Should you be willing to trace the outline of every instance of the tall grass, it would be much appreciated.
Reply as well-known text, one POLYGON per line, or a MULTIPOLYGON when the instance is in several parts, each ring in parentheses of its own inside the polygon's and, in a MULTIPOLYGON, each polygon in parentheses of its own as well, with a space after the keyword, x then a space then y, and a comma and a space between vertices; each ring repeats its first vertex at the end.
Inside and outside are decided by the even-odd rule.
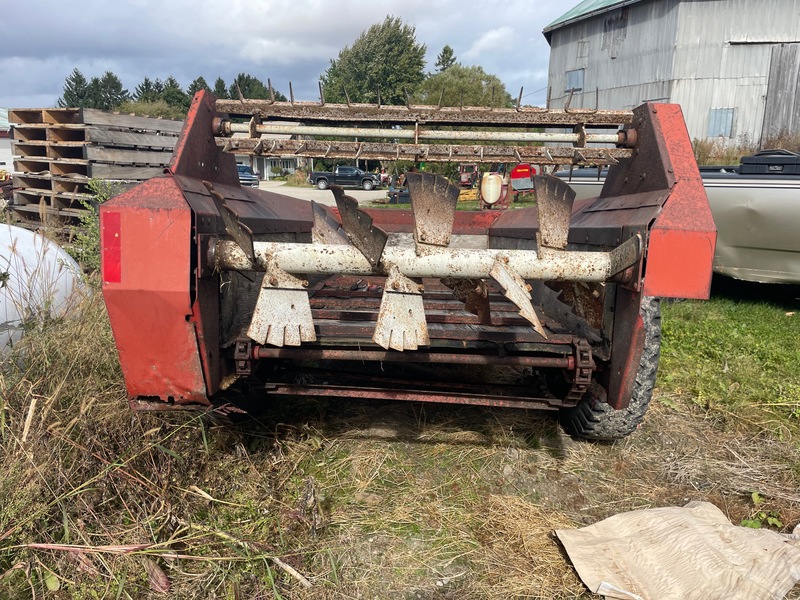
POLYGON ((749 140, 746 136, 742 136, 737 144, 729 144, 716 139, 693 139, 693 146, 696 160, 699 166, 733 166, 738 165, 742 157, 752 155, 762 150, 768 150, 781 149, 793 152, 800 153, 800 134, 781 133, 765 139, 761 145, 749 140))

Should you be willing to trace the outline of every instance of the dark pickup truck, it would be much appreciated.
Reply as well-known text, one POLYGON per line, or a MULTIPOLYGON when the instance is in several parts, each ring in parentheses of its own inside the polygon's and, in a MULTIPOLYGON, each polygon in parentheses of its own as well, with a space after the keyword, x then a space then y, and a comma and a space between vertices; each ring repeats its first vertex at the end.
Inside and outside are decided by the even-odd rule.
POLYGON ((365 172, 357 168, 349 166, 337 166, 333 172, 311 172, 308 178, 308 182, 315 185, 322 190, 326 189, 333 184, 345 187, 360 187, 367 191, 380 186, 380 175, 365 172))

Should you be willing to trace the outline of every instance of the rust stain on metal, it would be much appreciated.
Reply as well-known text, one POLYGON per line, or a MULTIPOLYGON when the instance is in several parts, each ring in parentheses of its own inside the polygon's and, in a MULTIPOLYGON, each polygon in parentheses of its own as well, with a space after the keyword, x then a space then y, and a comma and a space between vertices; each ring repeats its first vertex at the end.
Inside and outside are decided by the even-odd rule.
POLYGON ((313 102, 273 102, 266 100, 247 99, 243 101, 218 99, 215 106, 218 112, 241 116, 252 115, 308 122, 348 122, 419 123, 433 123, 453 125, 481 123, 489 125, 566 126, 570 127, 581 124, 600 126, 627 124, 633 121, 632 111, 591 110, 587 109, 556 110, 531 107, 506 109, 502 108, 470 107, 441 107, 428 105, 392 106, 353 103, 347 104, 324 104, 313 102))
POLYGON ((418 245, 445 247, 449 245, 460 189, 441 176, 427 173, 408 173, 407 178, 415 224, 415 240, 418 245))
MULTIPOLYGON (((578 165, 582 164, 607 165, 632 156, 632 150, 625 148, 581 148, 582 157, 576 157, 573 148, 548 147, 527 145, 445 144, 427 144, 307 140, 272 140, 269 145, 261 148, 260 156, 282 156, 291 155, 315 158, 342 159, 354 159, 357 153, 362 160, 424 160, 428 162, 472 162, 479 161, 485 163, 528 162, 553 165, 578 165)), ((232 152, 250 154, 261 143, 261 139, 236 139, 232 152)), ((221 146, 227 143, 224 138, 217 141, 221 146)))
POLYGON ((530 289, 520 275, 506 264, 505 261, 497 260, 489 275, 502 287, 505 296, 519 308, 519 314, 528 321, 530 322, 536 332, 546 339, 547 336, 539 318, 531 302, 530 289))
POLYGON ((541 246, 556 249, 564 249, 567 245, 572 208, 576 193, 569 185, 559 178, 550 175, 534 176, 534 185, 537 202, 541 246))
POLYGON ((385 349, 404 350, 415 350, 420 346, 426 346, 430 344, 420 284, 403 275, 396 266, 390 266, 389 271, 372 340, 377 344, 385 349))
POLYGON ((330 188, 334 195, 339 213, 342 219, 342 226, 354 246, 360 251, 373 267, 379 266, 388 237, 384 231, 372 225, 372 217, 358 208, 358 202, 350 196, 346 196, 342 188, 333 184, 330 188))

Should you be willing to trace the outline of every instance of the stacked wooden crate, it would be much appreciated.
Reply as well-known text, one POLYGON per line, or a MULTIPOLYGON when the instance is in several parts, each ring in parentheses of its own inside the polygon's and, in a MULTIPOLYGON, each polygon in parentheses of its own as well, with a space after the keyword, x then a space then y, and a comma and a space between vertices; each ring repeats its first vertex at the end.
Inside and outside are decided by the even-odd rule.
POLYGON ((46 109, 9 109, 9 122, 13 125, 14 195, 10 208, 22 222, 35 227, 44 221, 67 224, 74 223, 85 209, 85 202, 93 196, 87 185, 89 179, 113 180, 127 183, 140 181, 159 175, 168 164, 183 121, 118 114, 92 109, 68 108, 46 109))

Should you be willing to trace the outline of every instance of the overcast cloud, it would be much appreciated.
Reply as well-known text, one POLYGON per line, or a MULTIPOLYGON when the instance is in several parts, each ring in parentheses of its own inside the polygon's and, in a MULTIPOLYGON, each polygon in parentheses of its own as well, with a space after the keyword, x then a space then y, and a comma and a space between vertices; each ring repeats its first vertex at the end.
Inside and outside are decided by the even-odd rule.
POLYGON ((318 81, 340 49, 351 44, 363 30, 393 14, 416 28, 417 41, 427 46, 427 71, 433 71, 436 57, 446 43, 450 45, 461 64, 482 66, 487 72, 498 76, 514 98, 524 85, 524 104, 545 105, 549 49, 541 29, 579 2, 513 0, 504 2, 488 0, 343 0, 230 0, 222 1, 200 0, 0 0, 3 28, 0 44, 0 107, 52 107, 61 94, 64 80, 76 66, 88 79, 109 70, 117 74, 130 92, 146 77, 163 79, 172 75, 185 87, 200 74, 212 85, 219 75, 229 84, 238 72, 245 72, 265 80, 270 77, 275 88, 288 95, 288 81, 292 81, 297 100, 317 100, 318 81))

